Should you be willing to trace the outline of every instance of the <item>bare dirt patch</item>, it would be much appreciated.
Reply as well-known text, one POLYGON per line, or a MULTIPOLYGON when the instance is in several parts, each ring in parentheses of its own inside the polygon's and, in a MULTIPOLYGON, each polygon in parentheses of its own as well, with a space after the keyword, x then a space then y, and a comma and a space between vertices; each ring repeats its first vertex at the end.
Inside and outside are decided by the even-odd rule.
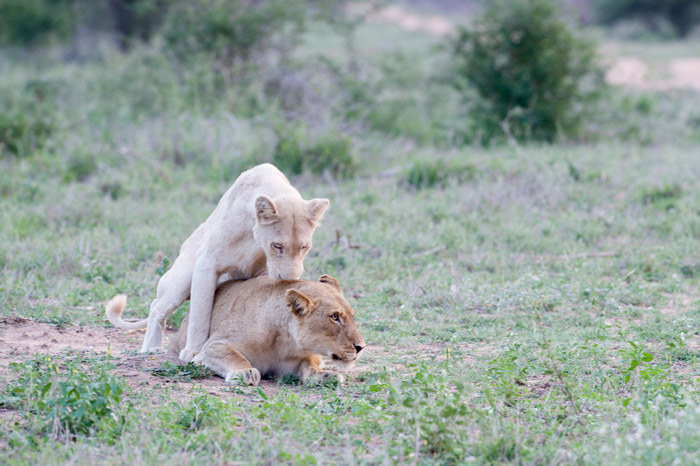
POLYGON ((636 57, 621 57, 615 61, 606 73, 606 80, 609 84, 626 86, 639 89, 664 91, 674 89, 692 89, 700 92, 700 58, 689 57, 670 60, 665 67, 665 78, 651 77, 650 68, 646 63, 636 57))
MULTIPOLYGON (((160 377, 152 374, 152 370, 158 367, 166 360, 177 364, 177 360, 162 354, 147 355, 138 353, 143 336, 143 332, 127 332, 115 328, 76 326, 62 327, 19 318, 0 319, 0 380, 11 381, 17 375, 10 367, 10 362, 23 362, 38 354, 58 357, 68 351, 101 354, 110 354, 116 367, 114 374, 125 379, 132 389, 151 398, 155 401, 159 400, 164 392, 168 392, 171 397, 177 400, 187 399, 201 392, 193 390, 198 388, 213 395, 229 397, 239 393, 223 382, 221 378, 215 376, 190 382, 160 377)), ((276 381, 262 380, 261 389, 268 394, 274 394, 277 389, 276 381)))
MULTIPOLYGON (((190 398, 203 390, 209 394, 224 397, 240 397, 242 392, 255 393, 250 389, 241 390, 227 384, 218 376, 190 381, 178 380, 156 376, 151 372, 165 361, 178 363, 177 359, 161 354, 138 354, 143 336, 143 332, 129 332, 111 327, 85 326, 59 326, 18 318, 0 319, 0 380, 10 381, 18 375, 10 367, 10 362, 23 362, 38 354, 60 357, 70 351, 112 355, 115 366, 114 375, 124 378, 133 390, 157 403, 164 396, 180 401, 190 398)), ((391 346, 368 345, 365 354, 348 373, 350 378, 378 367, 390 366, 399 371, 414 362, 430 360, 443 361, 449 356, 451 360, 469 366, 475 364, 477 360, 490 356, 492 348, 484 344, 423 343, 410 346, 403 345, 391 346)), ((275 395, 279 386, 276 380, 264 379, 259 387, 268 395, 275 395)), ((0 417, 12 416, 12 412, 0 412, 0 417)), ((251 402, 258 402, 260 397, 250 397, 251 402)))

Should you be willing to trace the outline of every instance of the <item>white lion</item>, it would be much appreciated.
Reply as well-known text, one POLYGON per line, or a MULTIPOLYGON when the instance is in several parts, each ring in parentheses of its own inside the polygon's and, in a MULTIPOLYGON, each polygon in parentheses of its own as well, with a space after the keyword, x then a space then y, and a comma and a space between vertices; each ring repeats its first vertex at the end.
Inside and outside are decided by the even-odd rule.
POLYGON ((303 260, 312 245, 312 236, 329 205, 328 199, 304 200, 283 174, 271 164, 262 164, 242 173, 229 190, 223 195, 214 211, 182 245, 178 256, 171 267, 161 278, 157 287, 157 296, 151 304, 148 318, 138 322, 126 323, 129 328, 147 328, 141 352, 162 352, 165 319, 189 298, 190 310, 186 344, 178 356, 187 363, 199 352, 208 338, 214 295, 218 282, 229 279, 237 280, 251 278, 265 273, 274 280, 297 280, 303 272, 303 260))

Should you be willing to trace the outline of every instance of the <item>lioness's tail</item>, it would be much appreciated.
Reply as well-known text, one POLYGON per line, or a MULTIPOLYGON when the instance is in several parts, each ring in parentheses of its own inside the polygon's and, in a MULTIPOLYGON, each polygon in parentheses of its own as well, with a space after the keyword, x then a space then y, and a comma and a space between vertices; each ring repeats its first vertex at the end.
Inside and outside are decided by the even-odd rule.
POLYGON ((146 328, 148 319, 138 320, 140 321, 128 322, 124 321, 121 317, 126 305, 126 295, 117 295, 107 303, 105 312, 108 319, 115 327, 126 329, 139 329, 146 328))

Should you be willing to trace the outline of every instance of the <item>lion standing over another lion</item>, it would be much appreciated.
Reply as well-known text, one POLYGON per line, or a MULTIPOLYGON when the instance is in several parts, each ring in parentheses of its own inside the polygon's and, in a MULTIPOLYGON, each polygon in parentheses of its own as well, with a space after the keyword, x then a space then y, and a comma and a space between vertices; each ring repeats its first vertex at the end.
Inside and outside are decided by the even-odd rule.
POLYGON ((208 336, 213 302, 217 285, 224 275, 231 280, 247 279, 266 273, 273 280, 297 280, 303 272, 303 261, 312 244, 312 236, 329 205, 328 199, 304 200, 283 174, 271 164, 262 164, 242 173, 220 200, 214 211, 183 243, 178 256, 171 267, 161 278, 157 287, 157 295, 151 304, 148 318, 137 322, 124 322, 125 328, 147 328, 141 352, 163 352, 163 340, 165 321, 185 300, 190 299, 190 317, 186 340, 178 356, 187 363, 200 351, 208 336))

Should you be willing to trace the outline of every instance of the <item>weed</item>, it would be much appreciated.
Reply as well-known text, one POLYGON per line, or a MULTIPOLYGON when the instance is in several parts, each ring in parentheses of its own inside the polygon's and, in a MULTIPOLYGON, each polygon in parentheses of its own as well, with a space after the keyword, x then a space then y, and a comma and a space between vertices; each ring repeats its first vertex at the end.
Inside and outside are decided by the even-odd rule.
POLYGON ((669 210, 675 206, 678 200, 682 196, 683 191, 680 185, 676 183, 672 183, 657 187, 645 187, 641 189, 640 197, 643 204, 655 206, 665 210, 669 210))
POLYGON ((198 379, 207 378, 213 376, 214 374, 211 370, 202 365, 190 362, 184 365, 177 364, 167 361, 163 361, 158 368, 152 369, 151 372, 156 376, 184 381, 190 381, 194 379, 198 379))
POLYGON ((445 187, 449 180, 454 180, 458 183, 468 181, 474 178, 476 174, 476 167, 470 163, 458 160, 454 160, 446 161, 442 159, 427 159, 415 161, 407 172, 406 177, 408 184, 418 189, 436 187, 445 187))
POLYGON ((328 173, 336 178, 349 178, 355 174, 356 168, 352 147, 352 141, 349 136, 339 133, 328 133, 312 141, 309 140, 304 129, 300 127, 296 127, 278 133, 278 139, 273 159, 276 165, 284 171, 299 174, 306 172, 317 174, 328 173))
POLYGON ((29 83, 26 88, 13 95, 0 94, 0 155, 6 153, 21 157, 28 156, 43 149, 49 139, 56 130, 58 125, 55 119, 55 110, 51 96, 38 91, 29 83))
POLYGON ((106 365, 98 364, 93 370, 87 369, 80 359, 56 359, 49 356, 34 357, 25 363, 11 363, 11 368, 19 374, 18 379, 7 386, 5 392, 5 403, 22 410, 27 423, 31 426, 37 414, 43 418, 39 423, 38 430, 59 437, 67 436, 71 438, 99 433, 110 439, 115 439, 126 420, 124 410, 121 404, 125 383, 110 374, 106 365))

